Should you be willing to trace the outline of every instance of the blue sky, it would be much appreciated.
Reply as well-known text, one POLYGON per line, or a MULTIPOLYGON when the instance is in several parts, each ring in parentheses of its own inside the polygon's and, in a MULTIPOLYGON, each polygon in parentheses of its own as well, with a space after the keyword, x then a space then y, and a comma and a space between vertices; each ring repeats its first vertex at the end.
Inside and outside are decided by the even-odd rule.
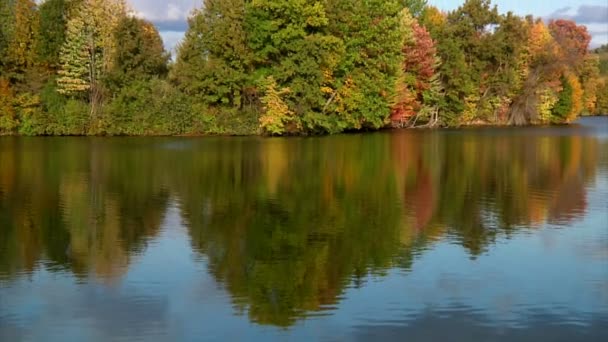
MULTIPOLYGON (((552 18, 566 18, 575 19, 578 23, 587 25, 590 32, 593 36, 592 46, 608 43, 608 0, 493 0, 501 12, 512 11, 521 15, 532 14, 537 17, 552 18)), ((127 0, 138 14, 154 22, 160 30, 167 46, 170 50, 178 43, 187 27, 186 18, 192 9, 200 7, 203 0, 127 0)), ((429 0, 429 3, 443 10, 452 10, 458 7, 465 0, 429 0)))

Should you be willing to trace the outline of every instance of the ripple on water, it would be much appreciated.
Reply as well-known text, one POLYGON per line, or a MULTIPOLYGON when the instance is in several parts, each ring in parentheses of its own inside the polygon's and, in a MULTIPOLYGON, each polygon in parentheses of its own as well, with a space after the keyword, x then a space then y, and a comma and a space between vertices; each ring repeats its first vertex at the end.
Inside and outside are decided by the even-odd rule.
POLYGON ((18 144, 0 143, 0 340, 196 340, 201 338, 231 340, 406 340, 497 340, 606 339, 608 322, 608 228, 608 140, 602 138, 594 124, 584 119, 580 126, 519 129, 381 132, 377 134, 295 139, 154 138, 130 139, 24 139, 18 144))

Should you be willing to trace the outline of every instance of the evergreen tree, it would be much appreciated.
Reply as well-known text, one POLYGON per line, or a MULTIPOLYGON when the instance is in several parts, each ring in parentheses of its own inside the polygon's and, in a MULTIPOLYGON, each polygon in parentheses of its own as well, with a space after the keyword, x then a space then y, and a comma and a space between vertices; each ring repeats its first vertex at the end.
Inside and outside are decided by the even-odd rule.
MULTIPOLYGON (((247 25, 249 34, 249 45, 254 52, 255 69, 254 82, 261 85, 268 76, 276 81, 278 86, 287 90, 283 94, 289 110, 294 112, 295 127, 300 127, 303 122, 307 130, 314 130, 318 128, 314 120, 310 120, 311 116, 321 113, 327 100, 322 90, 325 74, 332 72, 336 65, 343 42, 328 32, 329 19, 322 2, 307 0, 291 0, 279 2, 268 0, 262 0, 250 3, 247 25)), ((269 97, 273 97, 273 86, 264 90, 269 97)))
POLYGON ((115 87, 119 88, 124 85, 135 80, 147 79, 151 77, 162 77, 166 75, 169 56, 164 48, 162 40, 158 31, 150 22, 142 19, 131 17, 124 17, 116 28, 114 35, 114 39, 119 43, 116 48, 114 59, 108 80, 115 87))
POLYGON ((69 5, 68 0, 46 0, 39 6, 40 22, 40 28, 37 48, 40 61, 49 67, 54 68, 58 66, 58 64, 61 48, 65 40, 67 20, 68 10, 69 5))
POLYGON ((0 2, 0 73, 6 73, 6 69, 8 62, 8 48, 12 40, 13 35, 14 23, 15 18, 14 15, 14 0, 4 0, 0 2))
POLYGON ((207 106, 218 105, 234 109, 239 109, 246 105, 257 103, 257 95, 251 82, 252 66, 252 53, 248 46, 245 28, 246 0, 206 0, 203 8, 196 11, 189 20, 189 27, 183 42, 178 49, 178 54, 172 77, 179 86, 186 94, 199 98, 207 106))
POLYGON ((560 119, 566 119, 573 107, 573 87, 565 76, 562 76, 561 80, 562 90, 559 95, 558 101, 552 111, 552 114, 560 119))

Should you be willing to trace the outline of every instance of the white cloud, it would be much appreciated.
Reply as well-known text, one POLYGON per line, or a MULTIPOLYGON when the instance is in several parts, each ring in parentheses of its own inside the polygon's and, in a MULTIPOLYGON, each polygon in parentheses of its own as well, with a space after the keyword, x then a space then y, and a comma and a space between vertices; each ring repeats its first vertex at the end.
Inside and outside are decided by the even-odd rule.
POLYGON ((181 20, 185 21, 191 10, 202 6, 202 0, 128 0, 129 4, 138 12, 143 14, 148 20, 155 21, 172 21, 181 20))
POLYGON ((159 30, 165 44, 167 50, 173 52, 175 47, 183 37, 187 26, 187 19, 192 10, 201 7, 203 0, 127 0, 134 12, 135 16, 149 20, 155 24, 159 30))
POLYGON ((182 40, 184 36, 184 32, 182 31, 161 31, 160 34, 163 40, 166 50, 170 52, 171 52, 174 56, 176 51, 175 50, 178 45, 182 40))

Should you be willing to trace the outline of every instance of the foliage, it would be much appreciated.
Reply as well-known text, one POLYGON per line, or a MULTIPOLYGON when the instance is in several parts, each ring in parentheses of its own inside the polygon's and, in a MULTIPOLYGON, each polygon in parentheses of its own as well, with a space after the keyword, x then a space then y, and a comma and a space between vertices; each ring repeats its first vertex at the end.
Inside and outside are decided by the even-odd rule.
POLYGON ((8 60, 7 56, 8 54, 8 47, 13 39, 14 17, 14 0, 6 0, 4 1, 0 1, 0 72, 5 73, 8 60))
POLYGON ((583 113, 587 114, 591 114, 595 112, 597 97, 597 90, 600 80, 600 71, 599 67, 600 63, 600 59, 598 55, 590 54, 585 56, 585 61, 581 72, 580 79, 581 85, 583 88, 583 113))
POLYGON ((36 93, 36 95, 28 93, 21 93, 15 100, 15 105, 20 124, 19 127, 19 134, 28 136, 43 135, 45 132, 45 121, 40 106, 40 97, 36 93))
POLYGON ((540 19, 500 13, 490 0, 467 0, 453 12, 443 12, 421 0, 208 0, 190 16, 188 29, 172 64, 157 29, 149 22, 132 15, 124 0, 5 0, 0 3, 0 77, 4 80, 3 91, 12 95, 2 100, 2 134, 55 135, 90 134, 132 135, 207 134, 234 134, 305 135, 381 129, 385 127, 452 126, 479 124, 503 124, 516 125, 571 122, 579 115, 601 112, 605 94, 599 93, 607 54, 605 47, 589 53, 590 36, 585 27, 568 20, 553 20, 547 25, 540 19))
POLYGON ((601 115, 608 115, 608 81, 604 80, 599 83, 597 91, 597 103, 596 108, 594 114, 601 115))
POLYGON ((32 66, 35 61, 36 36, 38 35, 39 23, 38 14, 35 2, 31 0, 15 0, 14 15, 14 23, 11 41, 8 46, 7 58, 11 68, 17 73, 21 73, 27 68, 32 66))
POLYGON ((431 126, 437 123, 435 117, 421 117, 432 112, 437 105, 440 95, 439 76, 435 70, 440 64, 435 45, 428 31, 415 20, 408 17, 405 11, 403 20, 404 30, 411 32, 411 37, 407 37, 403 48, 404 62, 403 60, 402 74, 397 81, 397 96, 392 109, 391 120, 393 126, 415 125, 418 120, 424 121, 431 126))
POLYGON ((53 68, 57 67, 60 55, 61 47, 64 43, 66 31, 66 15, 68 8, 68 0, 46 0, 39 6, 40 26, 37 48, 38 58, 41 62, 53 68))
POLYGON ((171 85, 164 81, 156 78, 152 79, 135 81, 121 88, 119 92, 105 110, 102 116, 102 132, 111 135, 164 135, 193 133, 193 113, 190 108, 188 98, 174 89, 171 85))
POLYGON ((107 75, 114 65, 114 57, 119 44, 114 38, 114 33, 120 22, 126 15, 124 0, 82 0, 73 10, 67 24, 66 39, 61 51, 60 57, 61 67, 58 80, 59 92, 66 95, 76 96, 80 94, 86 94, 91 105, 91 117, 95 119, 103 98, 103 86, 101 82, 107 75))
POLYGON ((412 16, 417 17, 419 17, 424 11, 427 6, 428 1, 426 0, 401 0, 404 6, 412 16))
POLYGON ((124 85, 134 80, 155 77, 164 77, 168 73, 167 64, 169 56, 164 49, 162 40, 156 28, 149 22, 145 20, 132 17, 124 17, 115 29, 114 36, 115 41, 120 42, 115 49, 112 68, 109 72, 108 82, 117 88, 120 88, 124 85))
POLYGON ((176 63, 172 71, 172 78, 183 91, 208 106, 216 106, 240 109, 247 105, 252 105, 256 103, 256 94, 252 87, 250 78, 253 71, 251 67, 252 59, 252 54, 247 44, 245 25, 245 18, 246 0, 207 0, 203 8, 194 12, 189 19, 189 28, 183 41, 179 47, 176 63))
POLYGON ((0 79, 0 135, 4 135, 13 133, 13 131, 17 126, 15 111, 13 105, 13 92, 7 79, 0 79))
POLYGON ((260 119, 260 127, 267 133, 273 135, 281 135, 288 132, 286 125, 294 121, 294 112, 290 110, 287 104, 283 101, 282 97, 290 93, 290 89, 288 88, 277 89, 276 81, 272 77, 268 77, 267 84, 264 95, 261 99, 263 106, 263 113, 260 119))
POLYGON ((572 84, 569 79, 564 76, 561 79, 561 83, 562 89, 559 95, 558 101, 552 111, 552 114, 557 117, 565 120, 570 114, 574 108, 573 101, 574 92, 572 84))

